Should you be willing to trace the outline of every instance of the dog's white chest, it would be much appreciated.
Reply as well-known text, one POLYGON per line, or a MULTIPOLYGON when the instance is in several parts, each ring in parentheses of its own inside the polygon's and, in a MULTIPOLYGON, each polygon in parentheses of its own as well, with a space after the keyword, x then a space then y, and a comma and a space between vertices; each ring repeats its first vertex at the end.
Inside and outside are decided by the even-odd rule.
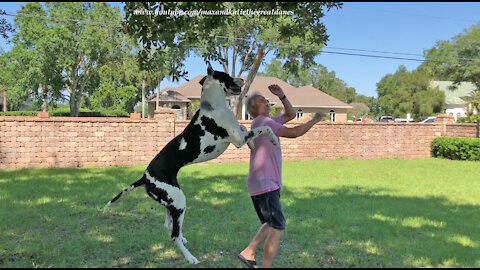
POLYGON ((207 161, 215 158, 219 156, 228 148, 229 142, 225 140, 221 139, 214 140, 214 136, 210 133, 206 132, 205 136, 201 138, 200 142, 200 146, 201 152, 197 159, 196 159, 192 162, 195 163, 207 161))

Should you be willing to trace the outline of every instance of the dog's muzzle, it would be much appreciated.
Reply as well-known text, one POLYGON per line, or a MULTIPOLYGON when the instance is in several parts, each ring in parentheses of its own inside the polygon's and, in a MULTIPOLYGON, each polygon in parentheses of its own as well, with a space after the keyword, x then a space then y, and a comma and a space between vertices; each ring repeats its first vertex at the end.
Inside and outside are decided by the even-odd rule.
POLYGON ((241 92, 241 88, 244 84, 244 80, 240 78, 235 78, 234 80, 235 86, 231 86, 229 89, 233 95, 239 95, 241 92))

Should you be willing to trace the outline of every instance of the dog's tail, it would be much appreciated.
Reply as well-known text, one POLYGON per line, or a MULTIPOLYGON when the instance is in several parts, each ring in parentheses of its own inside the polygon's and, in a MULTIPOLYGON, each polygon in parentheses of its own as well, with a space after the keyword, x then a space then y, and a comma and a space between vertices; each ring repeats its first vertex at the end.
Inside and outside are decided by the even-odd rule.
POLYGON ((103 213, 105 213, 111 204, 115 202, 125 195, 126 194, 136 188, 145 184, 146 184, 146 175, 144 174, 139 180, 132 184, 121 192, 114 198, 107 203, 104 208, 103 213))

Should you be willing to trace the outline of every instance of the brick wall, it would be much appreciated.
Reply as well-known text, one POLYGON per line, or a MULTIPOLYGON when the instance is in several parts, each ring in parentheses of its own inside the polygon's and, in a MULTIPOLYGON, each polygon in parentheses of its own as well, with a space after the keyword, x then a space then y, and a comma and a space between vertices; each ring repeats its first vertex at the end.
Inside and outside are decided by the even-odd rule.
POLYGON ((476 125, 468 124, 448 124, 447 126, 446 124, 447 133, 446 131, 446 136, 453 137, 476 137, 477 131, 476 125))
POLYGON ((88 118, 58 117, 45 118, 29 117, 0 117, 0 169, 31 167, 77 167, 146 164, 152 159, 165 144, 173 138, 174 124, 174 114, 165 113, 158 120, 134 120, 127 118, 88 118))
MULTIPOLYGON (((70 167, 148 164, 153 157, 175 136, 181 133, 188 123, 187 121, 175 121, 175 113, 165 111, 156 115, 156 119, 135 120, 127 118, 90 118, 52 117, 48 118, 28 117, 0 117, 0 169, 32 167, 70 167)), ((316 124, 306 135, 295 139, 280 138, 284 160, 334 159, 343 157, 368 159, 381 158, 430 158, 430 143, 437 136, 458 136, 475 137, 475 125, 440 123, 435 124, 349 123, 322 123, 316 124)), ((217 159, 210 161, 215 163, 238 162, 248 162, 250 150, 247 146, 238 149, 231 144, 226 152, 217 159)), ((239 121, 250 130, 250 121, 239 121)), ((288 123, 287 127, 293 127, 300 123, 288 123)))
MULTIPOLYGON (((334 123, 318 123, 309 131, 303 136, 294 139, 290 138, 280 138, 282 149, 283 160, 303 160, 326 159, 334 159, 343 157, 352 158, 372 159, 377 158, 426 158, 430 157, 430 143, 434 138, 442 135, 440 125, 422 124, 413 124, 361 123, 344 123, 340 124, 334 123)), ((248 147, 244 147, 240 150, 231 145, 222 156, 211 162, 249 162, 249 151, 248 147)), ((290 123, 285 126, 290 127, 298 126, 298 123, 290 123)), ((243 123, 248 128, 250 128, 249 124, 243 123)))

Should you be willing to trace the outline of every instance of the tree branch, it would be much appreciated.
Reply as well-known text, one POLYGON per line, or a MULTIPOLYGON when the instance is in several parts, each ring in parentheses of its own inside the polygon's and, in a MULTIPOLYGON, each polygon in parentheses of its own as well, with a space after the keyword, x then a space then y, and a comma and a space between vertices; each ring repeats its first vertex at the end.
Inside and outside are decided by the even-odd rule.
POLYGON ((235 37, 232 41, 233 52, 232 55, 232 71, 231 76, 234 77, 235 75, 235 69, 237 56, 236 53, 236 48, 235 37))
POLYGON ((223 47, 224 51, 225 61, 223 62, 223 66, 226 73, 228 74, 229 73, 228 69, 229 63, 228 46, 227 48, 223 47))
MULTIPOLYGON (((222 53, 222 46, 218 46, 220 47, 218 49, 219 53, 221 60, 222 58, 221 63, 223 67, 225 72, 228 73, 229 73, 228 70, 228 59, 225 59, 227 63, 225 63, 223 54, 222 53)), ((228 55, 227 56, 228 58, 228 55)))
POLYGON ((246 65, 251 54, 257 43, 255 39, 254 40, 254 41, 249 48, 249 49, 246 55, 245 56, 242 66, 237 76, 240 77, 242 73, 246 70, 246 65))
POLYGON ((248 75, 245 84, 244 88, 239 96, 236 110, 236 114, 237 116, 241 114, 242 102, 243 99, 249 90, 250 86, 254 79, 265 55, 264 53, 267 46, 267 42, 266 42, 262 45, 261 45, 258 51, 256 58, 248 75))

